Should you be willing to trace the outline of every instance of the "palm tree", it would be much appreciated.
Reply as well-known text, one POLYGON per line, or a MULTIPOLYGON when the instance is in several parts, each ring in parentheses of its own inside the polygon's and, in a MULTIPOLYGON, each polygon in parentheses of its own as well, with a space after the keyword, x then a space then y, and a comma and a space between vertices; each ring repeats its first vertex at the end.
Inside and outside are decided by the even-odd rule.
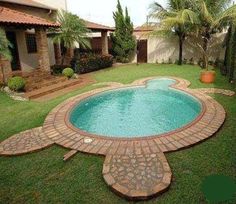
MULTIPOLYGON (((232 20, 236 18, 236 6, 234 5, 230 7, 229 6, 231 0, 220 0, 216 1, 210 0, 200 0, 196 1, 193 1, 192 7, 196 13, 199 17, 200 24, 199 25, 199 32, 203 40, 203 48, 205 51, 208 49, 209 43, 212 37, 212 35, 222 31, 224 27, 225 28, 229 27, 229 26, 232 21, 232 20)), ((208 67, 207 66, 204 62, 204 68, 208 67)))
POLYGON ((150 6, 151 10, 150 17, 160 22, 157 29, 150 34, 150 35, 167 37, 174 36, 178 36, 179 44, 179 57, 178 64, 182 66, 183 56, 183 45, 187 35, 195 29, 195 25, 198 24, 198 18, 196 14, 196 13, 189 9, 190 3, 192 3, 188 0, 169 0, 168 4, 169 4, 168 8, 166 9, 156 2, 154 3, 150 6))
MULTIPOLYGON (((3 28, 0 28, 0 62, 1 60, 1 59, 5 59, 11 61, 12 58, 11 53, 9 49, 9 48, 11 45, 7 38, 6 37, 5 32, 3 28)), ((2 63, 0 63, 3 80, 4 85, 6 82, 5 76, 4 67, 2 63)))
POLYGON ((85 23, 82 19, 78 17, 78 16, 66 11, 62 10, 58 13, 57 19, 58 17, 58 23, 61 25, 59 29, 56 29, 52 31, 56 33, 53 37, 53 41, 56 43, 63 44, 66 49, 66 53, 63 53, 62 61, 62 65, 64 62, 66 57, 68 58, 66 63, 69 63, 72 57, 74 48, 76 43, 83 47, 90 48, 90 42, 87 35, 87 34, 91 31, 86 28, 85 23))

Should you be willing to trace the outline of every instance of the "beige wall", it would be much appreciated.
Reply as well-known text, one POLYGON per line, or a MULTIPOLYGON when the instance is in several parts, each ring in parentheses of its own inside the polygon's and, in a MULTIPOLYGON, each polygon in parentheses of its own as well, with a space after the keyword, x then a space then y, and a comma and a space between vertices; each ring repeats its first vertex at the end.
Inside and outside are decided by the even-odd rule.
POLYGON ((46 5, 57 9, 62 9, 66 10, 66 0, 33 0, 35 1, 46 5))
MULTIPOLYGON (((32 33, 34 33, 34 30, 30 30, 26 31, 22 29, 23 30, 19 30, 7 29, 9 31, 13 31, 16 33, 16 37, 18 49, 19 57, 20 61, 21 69, 23 72, 28 72, 38 68, 38 54, 36 53, 28 53, 26 44, 26 40, 25 35, 27 32, 32 33)), ((52 41, 49 39, 48 38, 49 55, 50 61, 50 65, 54 65, 55 63, 54 49, 52 41)))
MULTIPOLYGON (((178 58, 179 52, 179 48, 178 39, 176 38, 169 38, 151 37, 136 35, 139 39, 144 39, 148 38, 148 63, 156 63, 156 62, 160 63, 163 61, 168 62, 170 58, 174 63, 178 58)), ((187 39, 184 44, 183 51, 183 59, 185 58, 188 60, 192 58, 194 59, 194 60, 196 64, 199 59, 199 58, 203 58, 198 48, 197 47, 193 47, 191 39, 187 39)), ((222 44, 225 34, 223 33, 213 37, 218 40, 211 44, 214 44, 210 50, 210 60, 214 60, 218 57, 223 60, 224 54, 224 49, 222 48, 222 44)), ((135 61, 133 62, 136 62, 136 58, 135 61)))

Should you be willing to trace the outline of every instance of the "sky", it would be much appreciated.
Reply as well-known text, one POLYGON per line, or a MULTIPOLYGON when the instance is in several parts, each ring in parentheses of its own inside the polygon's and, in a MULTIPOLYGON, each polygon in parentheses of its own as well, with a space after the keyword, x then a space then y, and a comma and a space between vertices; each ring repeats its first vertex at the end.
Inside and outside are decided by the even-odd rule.
MULTIPOLYGON (((68 8, 68 10, 75 14, 79 15, 81 18, 98 23, 110 26, 114 26, 113 14, 112 12, 116 10, 117 0, 67 0, 68 8)), ((154 2, 154 0, 120 0, 122 7, 123 7, 127 6, 129 13, 134 24, 134 26, 138 26, 144 24, 146 21, 146 17, 148 14, 148 9, 150 4, 154 2)), ((158 0, 158 3, 163 4, 161 5, 166 6, 166 0, 158 0)))

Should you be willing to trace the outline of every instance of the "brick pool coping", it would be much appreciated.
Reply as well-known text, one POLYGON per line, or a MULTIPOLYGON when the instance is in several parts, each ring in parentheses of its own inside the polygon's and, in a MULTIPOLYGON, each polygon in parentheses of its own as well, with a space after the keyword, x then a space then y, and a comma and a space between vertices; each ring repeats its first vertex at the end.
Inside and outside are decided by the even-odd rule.
POLYGON ((192 123, 179 130, 160 136, 159 135, 145 138, 125 139, 127 138, 117 139, 97 136, 80 131, 69 123, 68 118, 71 109, 82 100, 99 93, 110 90, 139 86, 145 86, 147 81, 159 77, 150 77, 145 79, 137 80, 129 85, 124 85, 116 83, 110 83, 108 87, 93 90, 70 99, 55 108, 47 117, 43 126, 43 130, 46 135, 57 144, 66 148, 86 153, 106 156, 103 167, 103 176, 105 181, 114 192, 128 199, 135 200, 147 199, 167 190, 171 182, 172 174, 168 163, 165 157, 164 153, 174 151, 191 146, 204 140, 213 135, 221 126, 225 119, 225 112, 223 107, 211 97, 204 94, 197 90, 189 89, 190 82, 186 80, 174 77, 163 77, 173 79, 178 82, 171 87, 185 92, 197 98, 202 104, 203 110, 199 117, 192 123))
POLYGON ((91 154, 104 155, 105 159, 103 166, 103 177, 108 186, 117 194, 131 200, 141 200, 150 198, 159 194, 167 190, 171 183, 172 173, 164 153, 178 150, 189 147, 203 141, 213 135, 220 128, 224 121, 226 114, 223 107, 219 103, 205 93, 218 93, 233 97, 234 92, 228 90, 218 89, 189 89, 190 82, 184 79, 166 76, 168 77, 151 77, 134 81, 132 84, 126 85, 114 82, 102 83, 109 86, 104 88, 96 89, 74 97, 67 100, 52 110, 46 118, 43 127, 36 128, 19 133, 0 143, 0 155, 6 156, 19 155, 39 150, 50 146, 56 144, 71 150, 65 157, 69 157, 73 155, 78 151, 91 154), (203 110, 196 120, 182 128, 178 129, 167 134, 133 139, 102 137, 82 132, 72 126, 68 121, 68 117, 71 109, 82 100, 95 94, 110 90, 140 86, 145 86, 146 81, 158 78, 170 78, 177 81, 171 87, 185 92, 197 98, 201 102, 203 110))
POLYGON ((132 87, 137 86, 144 86, 148 80, 154 79, 158 77, 151 77, 135 81, 131 85, 113 84, 109 87, 102 88, 94 90, 88 92, 72 98, 57 106, 47 117, 44 123, 43 128, 44 133, 57 144, 67 148, 89 153, 102 155, 106 155, 112 143, 127 141, 145 141, 150 140, 155 141, 163 152, 173 151, 192 145, 205 139, 210 136, 219 129, 225 118, 225 112, 223 107, 211 97, 201 93, 196 90, 186 88, 191 84, 186 80, 174 77, 167 77, 177 81, 178 82, 171 87, 185 92, 197 98, 202 104, 203 110, 196 120, 184 127, 166 134, 154 136, 131 139, 123 138, 115 138, 97 135, 84 132, 73 126, 68 120, 69 115, 74 106, 84 99, 102 92, 115 89, 132 87), (84 143, 83 139, 91 139, 92 143, 84 143), (95 146, 103 146, 103 148, 92 148, 95 146))

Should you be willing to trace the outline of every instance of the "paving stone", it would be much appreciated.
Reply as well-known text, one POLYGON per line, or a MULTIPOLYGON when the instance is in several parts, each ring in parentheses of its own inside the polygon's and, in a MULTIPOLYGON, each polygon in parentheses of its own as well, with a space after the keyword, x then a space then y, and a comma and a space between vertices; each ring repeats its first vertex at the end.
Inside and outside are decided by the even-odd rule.
POLYGON ((43 132, 41 127, 37 128, 36 128, 25 131, 17 134, 7 139, 0 143, 0 155, 11 156, 24 154, 32 152, 46 148, 54 144, 54 142, 47 137, 43 132))

